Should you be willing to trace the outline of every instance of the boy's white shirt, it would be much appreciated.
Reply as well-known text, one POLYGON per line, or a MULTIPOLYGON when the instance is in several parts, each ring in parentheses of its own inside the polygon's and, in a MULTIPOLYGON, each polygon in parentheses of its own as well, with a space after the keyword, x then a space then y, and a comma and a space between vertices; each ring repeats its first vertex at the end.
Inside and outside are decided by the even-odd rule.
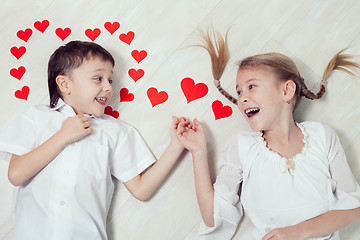
MULTIPOLYGON (((112 198, 114 187, 112 176, 123 182, 128 181, 139 174, 156 161, 153 155, 137 131, 132 127, 105 114, 100 118, 90 117, 91 126, 94 130, 93 133, 76 142, 65 147, 61 153, 39 173, 22 185, 14 188, 13 215, 13 222, 14 226, 13 239, 78 239, 107 239, 106 228, 106 219, 112 198)), ((9 124, 0 134, 0 157, 9 161, 13 154, 22 155, 34 149, 47 140, 61 128, 63 122, 66 118, 76 115, 72 108, 60 100, 54 109, 44 105, 34 106, 9 124)))

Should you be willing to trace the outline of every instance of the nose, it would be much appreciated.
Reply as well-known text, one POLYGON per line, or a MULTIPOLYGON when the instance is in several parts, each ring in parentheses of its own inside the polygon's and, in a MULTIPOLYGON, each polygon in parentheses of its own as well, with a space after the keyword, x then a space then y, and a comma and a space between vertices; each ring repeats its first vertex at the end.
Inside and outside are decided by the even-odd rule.
POLYGON ((248 98, 247 95, 245 95, 244 93, 242 94, 238 97, 238 103, 244 103, 248 102, 248 98))
POLYGON ((112 91, 112 86, 109 81, 104 81, 103 91, 104 90, 106 92, 112 91))

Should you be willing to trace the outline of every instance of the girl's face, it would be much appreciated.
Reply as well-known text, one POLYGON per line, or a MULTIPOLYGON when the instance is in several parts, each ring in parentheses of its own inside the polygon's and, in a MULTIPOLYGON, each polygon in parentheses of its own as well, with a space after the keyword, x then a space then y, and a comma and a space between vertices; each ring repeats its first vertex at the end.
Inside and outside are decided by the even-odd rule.
POLYGON ((284 103, 283 96, 283 82, 278 80, 272 72, 264 67, 258 67, 252 68, 253 67, 239 70, 236 80, 236 88, 238 96, 238 106, 245 119, 247 120, 251 128, 256 131, 264 131, 272 129, 274 124, 279 124, 279 120, 284 114, 283 107, 284 103))
POLYGON ((112 81, 113 67, 109 61, 104 61, 97 57, 95 57, 88 60, 86 60, 76 69, 72 70, 69 76, 65 76, 69 79, 68 84, 70 92, 67 97, 67 102, 74 110, 78 114, 91 114, 97 117, 103 116, 106 105, 109 103, 113 93, 113 90, 111 85, 112 81))

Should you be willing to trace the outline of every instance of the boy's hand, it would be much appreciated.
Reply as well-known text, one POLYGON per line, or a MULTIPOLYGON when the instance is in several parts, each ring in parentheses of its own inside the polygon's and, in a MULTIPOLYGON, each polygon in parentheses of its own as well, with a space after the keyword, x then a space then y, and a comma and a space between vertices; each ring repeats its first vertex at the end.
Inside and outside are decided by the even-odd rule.
POLYGON ((75 115, 77 116, 67 118, 63 123, 61 128, 60 131, 61 132, 68 143, 72 143, 77 141, 93 132, 93 128, 90 128, 91 124, 88 117, 81 115, 75 115))
POLYGON ((178 147, 180 151, 182 151, 184 150, 184 146, 182 144, 179 140, 177 136, 177 130, 181 117, 179 120, 177 117, 173 116, 172 119, 173 121, 170 128, 170 139, 171 143, 178 147))
POLYGON ((193 122, 194 122, 194 125, 191 124, 190 121, 185 119, 186 118, 181 118, 177 128, 177 136, 179 140, 184 146, 186 148, 191 152, 194 153, 201 150, 206 150, 206 136, 205 131, 201 123, 195 118, 193 122))

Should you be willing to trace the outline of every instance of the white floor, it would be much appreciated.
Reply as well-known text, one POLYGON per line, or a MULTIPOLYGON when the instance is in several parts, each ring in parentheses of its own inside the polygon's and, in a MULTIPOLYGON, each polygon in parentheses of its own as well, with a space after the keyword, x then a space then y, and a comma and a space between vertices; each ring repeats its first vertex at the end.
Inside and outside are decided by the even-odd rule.
MULTIPOLYGON (((236 62, 244 57, 262 52, 276 51, 284 53, 293 58, 309 86, 317 89, 323 71, 327 63, 336 52, 346 47, 348 53, 360 54, 360 1, 353 0, 306 0, 302 1, 294 0, 181 0, 107 0, 49 1, 45 0, 23 1, 1 0, 0 17, 0 65, 2 93, 0 97, 0 130, 15 116, 30 106, 48 101, 46 76, 47 62, 50 55, 59 45, 74 39, 90 40, 85 34, 96 37, 94 29, 98 28, 101 34, 94 40, 109 50, 116 58, 114 94, 111 107, 120 113, 120 118, 136 127, 141 133, 155 155, 159 157, 168 142, 168 129, 172 115, 196 117, 206 125, 209 139, 210 161, 214 178, 218 152, 226 140, 234 131, 249 128, 235 107, 220 95, 212 83, 209 57, 203 49, 189 46, 199 43, 197 29, 205 29, 211 26, 223 33, 230 27, 229 38, 231 53, 230 63, 222 79, 222 85, 235 95, 234 84, 236 72, 236 62), (188 103, 179 85, 184 78, 191 78, 197 83, 205 83, 209 90, 205 96, 188 103), (232 116, 215 120, 212 104, 216 99, 233 108, 232 116), (168 100, 153 107, 147 95, 147 90, 153 87, 168 94, 168 100), (120 102, 120 91, 126 87, 134 96, 134 100, 120 102), (144 76, 135 82, 128 74, 129 69, 144 70, 144 76), (146 57, 138 63, 131 55, 133 50, 146 51, 146 57), (25 54, 18 59, 9 51, 20 46, 27 48, 25 54), (106 22, 120 22, 120 27, 112 35, 105 26, 106 22), (136 34, 130 44, 123 42, 131 36, 119 35, 130 31, 136 34), (14 93, 26 86, 30 89, 30 93, 14 93), (49 20, 49 25, 43 33, 38 30, 45 26, 43 20, 49 20), (26 39, 28 27, 32 32, 30 39, 26 39), (69 28, 71 32, 66 38, 64 28, 69 28), (25 68, 25 74, 20 78, 21 66, 25 68)), ((120 183, 117 189, 108 220, 109 239, 182 239, 196 234, 200 220, 195 194, 191 157, 186 152, 153 198, 145 203, 134 199, 120 183)), ((343 73, 334 72, 329 80, 326 96, 322 100, 310 101, 304 100, 295 114, 298 121, 311 120, 324 122, 335 128, 346 151, 349 163, 356 178, 360 182, 360 108, 360 81, 343 73)), ((12 232, 11 214, 12 188, 7 179, 7 162, 0 160, 0 239, 10 239, 12 232)), ((242 221, 234 239, 252 239, 253 226, 246 216, 242 221)), ((360 235, 360 220, 340 232, 343 240, 358 240, 360 235)))

